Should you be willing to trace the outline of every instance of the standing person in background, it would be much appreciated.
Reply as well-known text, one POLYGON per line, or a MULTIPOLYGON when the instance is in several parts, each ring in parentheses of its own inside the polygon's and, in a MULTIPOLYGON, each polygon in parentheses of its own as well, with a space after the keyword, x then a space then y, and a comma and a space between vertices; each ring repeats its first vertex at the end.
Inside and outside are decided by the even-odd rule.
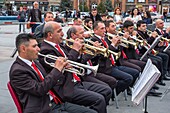
MULTIPOLYGON (((33 4, 33 9, 31 9, 30 13, 28 15, 28 23, 29 21, 32 22, 42 22, 41 12, 39 8, 39 3, 35 1, 33 4), (31 17, 31 21, 30 19, 31 17)), ((40 24, 31 24, 31 29, 33 34, 35 32, 35 28, 40 24)))
POLYGON ((164 21, 165 22, 167 22, 167 11, 164 9, 163 13, 164 21))
POLYGON ((102 21, 101 17, 98 13, 96 8, 92 9, 92 11, 90 13, 90 18, 92 19, 93 23, 96 21, 102 21))
MULTIPOLYGON (((21 5, 20 8, 18 16, 18 21, 21 22, 25 22, 26 17, 26 13, 21 5)), ((23 25, 23 32, 25 32, 25 24, 19 24, 19 34, 21 31, 21 25, 23 25)))
POLYGON ((120 8, 116 8, 114 11, 115 16, 114 14, 114 20, 116 23, 116 27, 119 28, 121 27, 123 22, 123 18, 121 14, 121 9, 120 8))
POLYGON ((143 17, 143 21, 147 23, 145 24, 152 24, 152 20, 151 16, 150 11, 146 11, 142 14, 144 14, 143 17))
POLYGON ((136 28, 136 24, 139 20, 143 20, 142 19, 141 15, 139 15, 140 13, 138 8, 134 8, 133 10, 132 8, 132 15, 131 13, 130 17, 135 25, 136 28))

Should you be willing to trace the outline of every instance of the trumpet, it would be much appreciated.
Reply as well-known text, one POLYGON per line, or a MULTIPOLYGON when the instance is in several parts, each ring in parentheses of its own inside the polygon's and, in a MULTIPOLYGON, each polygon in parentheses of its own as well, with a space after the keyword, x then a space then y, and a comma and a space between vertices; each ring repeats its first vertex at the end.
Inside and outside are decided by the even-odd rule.
MULTIPOLYGON (((144 41, 144 45, 145 43, 146 45, 147 46, 143 45, 147 50, 150 48, 150 44, 145 40, 144 39, 141 35, 138 34, 138 37, 142 39, 144 41)), ((151 50, 153 51, 151 51, 154 56, 156 56, 159 52, 153 49, 151 50)))
MULTIPOLYGON (((93 42, 89 40, 84 39, 86 40, 84 40, 85 43, 82 49, 81 50, 82 53, 86 53, 94 56, 98 54, 102 54, 104 57, 108 57, 107 50, 106 48, 101 48, 93 46, 89 44, 85 44, 87 43, 91 43, 92 45, 93 42)), ((63 39, 66 41, 66 45, 71 48, 73 47, 71 46, 73 45, 69 44, 69 42, 74 43, 74 40, 72 39, 63 39)))
POLYGON ((116 61, 121 55, 121 52, 119 52, 117 53, 110 50, 108 50, 108 53, 109 55, 112 54, 116 57, 116 61))
MULTIPOLYGON (((136 49, 138 45, 138 43, 133 42, 123 39, 123 36, 120 40, 122 41, 120 42, 124 42, 122 43, 133 45, 136 49)), ((110 33, 108 33, 105 35, 109 36, 108 39, 109 40, 111 41, 111 37, 112 37, 116 36, 110 33)))
MULTIPOLYGON (((91 66, 83 64, 69 60, 66 61, 68 62, 71 67, 72 65, 72 68, 67 68, 69 69, 65 68, 62 70, 65 71, 78 74, 79 75, 84 76, 85 74, 85 69, 90 69, 94 74, 96 76, 99 65, 99 64, 95 66, 91 66)), ((38 54, 38 55, 44 57, 44 62, 52 67, 54 67, 54 63, 51 63, 47 61, 47 58, 53 60, 57 60, 55 59, 59 58, 53 55, 46 55, 39 53, 38 54)))
POLYGON ((83 27, 87 29, 86 33, 85 31, 84 34, 90 34, 91 37, 95 36, 94 35, 94 31, 88 27, 86 25, 82 24, 83 27))

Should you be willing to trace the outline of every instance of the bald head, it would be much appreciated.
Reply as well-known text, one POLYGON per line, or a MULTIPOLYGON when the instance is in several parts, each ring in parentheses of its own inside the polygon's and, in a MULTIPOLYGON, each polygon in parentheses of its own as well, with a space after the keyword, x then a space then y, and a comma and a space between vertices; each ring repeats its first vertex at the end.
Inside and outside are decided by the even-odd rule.
POLYGON ((161 19, 157 19, 156 22, 156 27, 160 29, 163 29, 164 27, 164 21, 161 19))
POLYGON ((67 32, 67 37, 70 38, 74 39, 78 38, 82 39, 83 38, 84 30, 83 26, 75 25, 70 28, 69 29, 67 32))
POLYGON ((63 33, 61 25, 59 23, 52 21, 48 22, 47 22, 44 27, 43 31, 45 39, 54 43, 61 43, 62 42, 62 38, 64 34, 63 33))

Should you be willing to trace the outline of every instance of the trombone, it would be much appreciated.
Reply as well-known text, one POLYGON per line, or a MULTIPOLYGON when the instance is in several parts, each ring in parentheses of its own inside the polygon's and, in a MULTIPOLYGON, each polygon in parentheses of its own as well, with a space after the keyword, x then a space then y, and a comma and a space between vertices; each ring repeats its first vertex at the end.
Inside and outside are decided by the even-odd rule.
MULTIPOLYGON (((65 68, 63 69, 63 73, 65 71, 78 74, 79 75, 84 76, 85 74, 85 69, 90 69, 94 74, 94 76, 96 76, 99 65, 99 64, 95 66, 91 66, 83 64, 69 60, 66 61, 69 63, 70 66, 71 64, 72 68, 67 68, 69 69, 65 68)), ((54 63, 51 63, 47 61, 47 58, 53 60, 55 60, 59 57, 52 55, 47 54, 49 55, 43 55, 45 54, 38 53, 38 55, 44 57, 44 62, 52 67, 54 67, 54 63)))

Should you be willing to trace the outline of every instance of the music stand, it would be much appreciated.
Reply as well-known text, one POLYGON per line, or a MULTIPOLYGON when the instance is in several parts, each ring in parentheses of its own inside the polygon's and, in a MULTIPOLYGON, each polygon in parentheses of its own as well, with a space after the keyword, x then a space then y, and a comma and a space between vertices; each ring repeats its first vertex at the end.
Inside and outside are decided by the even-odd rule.
POLYGON ((155 47, 159 42, 162 36, 163 35, 161 35, 157 37, 154 41, 150 47, 150 48, 147 49, 147 50, 140 59, 141 60, 143 60, 144 57, 152 51, 152 49, 156 48, 155 47))
POLYGON ((11 57, 13 58, 15 55, 17 51, 17 48, 15 48, 12 53, 11 57))

